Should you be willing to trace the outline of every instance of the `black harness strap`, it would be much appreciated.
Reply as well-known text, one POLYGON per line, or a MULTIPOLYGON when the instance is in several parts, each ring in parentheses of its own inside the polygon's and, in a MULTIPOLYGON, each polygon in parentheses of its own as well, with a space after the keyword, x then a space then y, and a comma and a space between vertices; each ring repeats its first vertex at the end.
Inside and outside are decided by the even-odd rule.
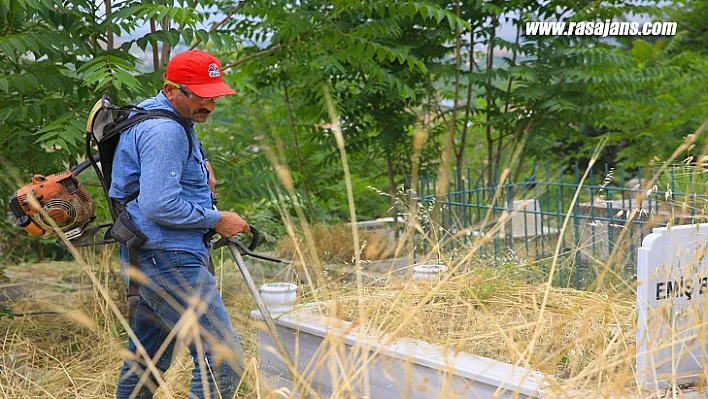
MULTIPOLYGON (((128 117, 118 118, 111 127, 107 127, 103 140, 108 140, 116 134, 118 134, 146 120, 153 119, 170 119, 180 124, 183 128, 187 136, 189 149, 188 152, 188 156, 192 155, 193 145, 189 132, 191 127, 186 120, 179 115, 166 110, 146 110, 139 108, 135 108, 130 110, 133 115, 128 117)), ((126 113, 125 115, 130 115, 126 113)))

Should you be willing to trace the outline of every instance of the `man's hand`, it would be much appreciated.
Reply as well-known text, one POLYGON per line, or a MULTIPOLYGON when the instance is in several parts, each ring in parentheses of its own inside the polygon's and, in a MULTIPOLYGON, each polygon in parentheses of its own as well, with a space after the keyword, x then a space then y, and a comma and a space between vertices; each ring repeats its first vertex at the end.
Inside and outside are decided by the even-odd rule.
POLYGON ((215 187, 217 183, 214 172, 211 165, 209 161, 206 162, 206 167, 209 175, 208 178, 208 185, 210 188, 212 193, 215 194, 215 187))
POLYGON ((217 223, 214 227, 214 229, 221 237, 231 237, 239 233, 245 233, 250 231, 249 225, 237 214, 233 212, 221 212, 220 217, 217 223))

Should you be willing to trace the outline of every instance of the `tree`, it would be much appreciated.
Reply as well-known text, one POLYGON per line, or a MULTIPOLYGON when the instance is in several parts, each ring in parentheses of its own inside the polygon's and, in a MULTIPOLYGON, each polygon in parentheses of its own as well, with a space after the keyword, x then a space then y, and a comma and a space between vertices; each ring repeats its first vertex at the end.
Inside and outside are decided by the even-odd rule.
POLYGON ((255 38, 255 43, 269 42, 264 50, 260 44, 244 48, 242 59, 259 54, 252 62, 234 65, 236 75, 256 77, 250 84, 260 92, 283 92, 281 107, 288 111, 272 115, 287 115, 287 120, 269 120, 269 126, 278 126, 271 136, 294 146, 296 154, 289 159, 291 169, 299 171, 298 181, 312 185, 311 195, 326 200, 320 195, 342 177, 326 167, 339 161, 333 137, 326 129, 314 128, 328 124, 327 107, 323 94, 323 85, 331 87, 344 131, 348 154, 362 160, 361 175, 375 180, 383 176, 388 182, 389 193, 395 194, 396 184, 402 182, 410 167, 410 132, 429 86, 428 67, 435 65, 448 51, 443 45, 450 35, 450 30, 459 20, 454 14, 435 4, 427 2, 396 2, 380 1, 363 3, 354 1, 325 2, 319 1, 293 2, 282 1, 243 8, 245 18, 226 22, 222 28, 243 37, 255 38), (305 159, 312 156, 298 150, 299 136, 303 143, 329 144, 331 150, 322 158, 323 168, 314 167, 305 159), (318 169, 326 169, 326 173, 313 173, 318 169), (308 176, 302 176, 304 169, 309 171, 308 176), (283 139, 290 134, 294 140, 283 139))
MULTIPOLYGON (((466 149, 479 144, 469 140, 469 134, 482 135, 486 145, 486 184, 493 184, 493 170, 511 166, 514 175, 518 176, 528 156, 541 157, 556 148, 555 139, 576 131, 581 124, 597 121, 598 109, 615 99, 610 92, 597 93, 596 88, 602 84, 629 89, 632 83, 630 77, 607 76, 616 67, 615 62, 624 62, 614 50, 615 46, 597 37, 575 36, 525 36, 525 23, 529 21, 591 21, 620 20, 626 13, 656 11, 649 4, 637 5, 621 1, 604 2, 601 7, 594 1, 559 1, 541 2, 521 0, 517 1, 476 1, 459 3, 460 18, 468 22, 468 29, 459 29, 455 36, 454 60, 449 61, 456 68, 444 70, 435 79, 445 83, 447 96, 454 101, 452 109, 440 109, 437 120, 447 124, 446 145, 457 170, 457 185, 462 187, 462 173, 474 158, 465 157, 466 149), (516 31, 514 40, 505 40, 498 35, 502 23, 512 23, 516 31)), ((450 1, 445 8, 456 9, 458 3, 450 1)))
MULTIPOLYGON (((134 45, 144 48, 150 43, 154 47, 167 43, 174 45, 181 40, 190 42, 197 36, 206 41, 224 40, 218 34, 196 29, 197 22, 205 20, 206 13, 179 7, 192 2, 174 2, 170 5, 126 1, 118 6, 112 2, 41 0, 18 0, 0 2, 0 88, 0 162, 6 172, 0 182, 0 204, 7 212, 7 202, 12 192, 36 173, 47 174, 59 172, 76 165, 85 154, 84 132, 88 110, 103 93, 109 93, 118 104, 136 100, 153 93, 161 81, 161 71, 143 72, 139 60, 130 52, 134 45), (169 29, 152 32, 116 46, 115 35, 132 33, 144 22, 154 18, 163 21, 173 21, 185 29, 169 29)), ((2 230, 9 229, 4 218, 2 230)), ((98 196, 97 204, 103 203, 98 196)))

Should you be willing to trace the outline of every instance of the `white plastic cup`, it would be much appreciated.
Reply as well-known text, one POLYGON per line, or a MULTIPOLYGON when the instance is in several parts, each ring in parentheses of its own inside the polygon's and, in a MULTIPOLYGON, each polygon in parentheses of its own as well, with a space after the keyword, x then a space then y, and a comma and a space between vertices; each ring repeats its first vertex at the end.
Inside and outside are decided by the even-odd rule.
POLYGON ((260 291, 262 297, 268 309, 283 308, 292 307, 296 300, 297 296, 297 285, 292 283, 277 282, 262 284, 260 291))
POLYGON ((413 267, 414 272, 413 277, 414 281, 433 281, 438 279, 442 277, 447 269, 446 265, 435 264, 437 265, 422 265, 413 267))

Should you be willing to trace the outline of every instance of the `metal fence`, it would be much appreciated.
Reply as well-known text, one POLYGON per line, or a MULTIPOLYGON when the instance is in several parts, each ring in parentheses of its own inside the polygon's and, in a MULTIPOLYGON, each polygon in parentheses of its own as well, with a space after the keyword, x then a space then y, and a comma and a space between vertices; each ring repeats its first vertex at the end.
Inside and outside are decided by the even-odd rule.
POLYGON ((415 197, 424 208, 431 209, 424 227, 428 239, 421 242, 422 250, 426 251, 433 235, 440 242, 448 242, 446 248, 457 254, 477 247, 475 256, 498 262, 511 255, 539 263, 554 256, 557 246, 565 266, 558 275, 558 283, 579 288, 595 280, 598 270, 608 267, 611 273, 630 279, 635 279, 637 249, 652 227, 702 222, 706 219, 708 199, 705 178, 694 165, 679 165, 668 168, 638 168, 628 172, 620 165, 616 170, 606 165, 589 169, 587 178, 580 184, 586 169, 577 163, 558 165, 534 163, 519 182, 506 173, 501 178, 498 170, 494 170, 489 180, 488 170, 482 169, 475 174, 467 169, 461 183, 457 181, 455 170, 446 191, 436 193, 437 181, 435 177, 424 176, 419 179, 415 197))

